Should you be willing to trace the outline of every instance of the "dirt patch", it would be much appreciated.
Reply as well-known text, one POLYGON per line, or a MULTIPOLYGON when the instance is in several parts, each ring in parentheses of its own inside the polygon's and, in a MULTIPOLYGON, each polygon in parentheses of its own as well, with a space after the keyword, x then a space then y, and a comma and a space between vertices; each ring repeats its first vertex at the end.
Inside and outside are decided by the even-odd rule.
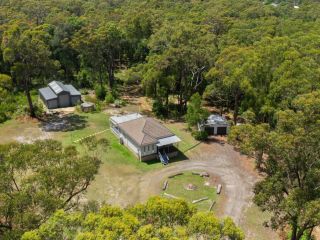
POLYGON ((90 196, 87 200, 94 200, 124 207, 137 203, 139 200, 139 193, 138 189, 140 177, 140 172, 135 169, 134 167, 130 166, 116 165, 112 165, 104 163, 100 168, 95 181, 91 184, 89 188, 86 196, 90 196))
POLYGON ((26 117, 28 118, 20 118, 15 120, 11 120, 7 122, 1 126, 0 137, 0 144, 3 144, 16 141, 18 142, 25 143, 31 143, 37 140, 41 140, 50 139, 53 137, 51 133, 46 132, 39 128, 39 126, 40 122, 36 119, 30 118, 26 117))
POLYGON ((60 113, 56 114, 48 115, 39 125, 43 131, 48 132, 61 132, 72 131, 85 128, 87 125, 87 121, 86 117, 82 115, 70 114, 63 114, 60 113))
MULTIPOLYGON (((222 144, 218 141, 202 143, 188 153, 189 160, 173 163, 160 170, 150 172, 142 176, 140 183, 140 201, 145 201, 151 195, 156 195, 160 193, 163 180, 169 176, 180 172, 189 171, 207 171, 210 175, 208 181, 213 185, 222 184, 222 191, 217 201, 215 211, 216 215, 222 217, 227 216, 231 216, 236 223, 242 225, 246 224, 246 212, 250 207, 252 203, 253 191, 254 184, 258 181, 259 177, 254 168, 254 160, 247 157, 234 150, 233 146, 226 143, 222 144)), ((260 221, 257 227, 258 236, 255 230, 251 231, 247 227, 245 231, 247 235, 252 236, 248 239, 255 239, 251 237, 260 237, 259 234, 267 237, 272 235, 272 239, 278 239, 277 234, 271 230, 263 227, 260 221)), ((258 209, 255 213, 258 220, 261 213, 258 209)))

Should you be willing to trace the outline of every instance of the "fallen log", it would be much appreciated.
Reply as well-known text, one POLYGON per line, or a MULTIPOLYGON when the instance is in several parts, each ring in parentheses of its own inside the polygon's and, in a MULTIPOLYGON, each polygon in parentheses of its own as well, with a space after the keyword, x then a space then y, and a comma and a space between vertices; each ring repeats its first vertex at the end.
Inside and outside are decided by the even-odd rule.
POLYGON ((168 177, 171 178, 181 175, 183 175, 183 173, 179 173, 175 174, 168 177))
POLYGON ((193 204, 196 203, 203 201, 208 199, 208 197, 203 197, 203 198, 195 200, 192 201, 193 204))
POLYGON ((209 173, 205 172, 200 173, 200 176, 203 177, 209 177, 210 176, 209 173))
POLYGON ((192 175, 200 175, 200 173, 198 172, 192 172, 192 175))
POLYGON ((209 212, 210 212, 215 204, 215 201, 212 201, 212 203, 209 208, 209 212))
POLYGON ((163 185, 162 190, 165 191, 167 189, 168 185, 168 180, 166 180, 163 185))
POLYGON ((216 190, 217 194, 219 194, 221 193, 222 185, 220 184, 218 184, 217 188, 217 192, 216 190))
POLYGON ((173 195, 166 193, 164 193, 164 195, 170 198, 176 199, 180 199, 179 198, 173 195))

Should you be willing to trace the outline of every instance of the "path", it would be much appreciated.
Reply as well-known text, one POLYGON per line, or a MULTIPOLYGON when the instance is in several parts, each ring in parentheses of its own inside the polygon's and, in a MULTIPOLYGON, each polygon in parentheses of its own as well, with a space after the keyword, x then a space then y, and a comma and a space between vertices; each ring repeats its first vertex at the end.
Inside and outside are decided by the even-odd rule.
POLYGON ((252 190, 254 184, 258 178, 256 174, 254 173, 251 160, 244 157, 234 150, 233 147, 227 144, 222 145, 218 143, 212 143, 208 144, 200 144, 189 156, 190 160, 187 160, 170 164, 166 167, 160 170, 150 172, 142 176, 140 183, 140 200, 145 201, 149 196, 158 194, 164 179, 173 174, 185 171, 196 170, 204 170, 208 172, 212 175, 219 178, 223 186, 224 197, 220 207, 221 207, 221 216, 231 216, 237 224, 240 222, 243 212, 250 203, 253 195, 252 190))

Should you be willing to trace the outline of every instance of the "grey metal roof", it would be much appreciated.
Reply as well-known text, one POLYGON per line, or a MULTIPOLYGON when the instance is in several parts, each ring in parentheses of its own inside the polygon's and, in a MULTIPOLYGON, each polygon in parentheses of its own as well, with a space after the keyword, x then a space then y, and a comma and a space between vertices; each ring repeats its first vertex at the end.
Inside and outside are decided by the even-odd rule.
POLYGON ((113 116, 109 118, 115 123, 118 124, 129 121, 133 120, 144 117, 141 114, 137 113, 134 113, 130 114, 117 116, 113 116))
POLYGON ((39 89, 39 93, 42 95, 45 100, 49 100, 56 99, 57 97, 57 95, 53 92, 51 88, 47 87, 39 89))
POLYGON ((55 94, 60 94, 61 92, 68 91, 68 90, 65 86, 65 85, 58 81, 53 81, 48 84, 51 89, 52 89, 55 94))
POLYGON ((209 116, 206 122, 206 124, 214 125, 215 124, 224 125, 228 125, 228 122, 225 117, 215 114, 213 114, 209 116))
POLYGON ((81 95, 81 93, 71 85, 64 85, 64 86, 66 90, 66 91, 70 92, 70 95, 73 96, 77 96, 81 95))

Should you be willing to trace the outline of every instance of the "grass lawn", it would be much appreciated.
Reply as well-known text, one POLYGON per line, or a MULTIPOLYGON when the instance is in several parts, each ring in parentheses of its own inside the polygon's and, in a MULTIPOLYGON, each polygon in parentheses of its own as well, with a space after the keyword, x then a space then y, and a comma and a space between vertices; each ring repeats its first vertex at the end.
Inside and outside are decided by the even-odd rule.
POLYGON ((178 145, 178 149, 183 153, 185 153, 191 150, 199 144, 200 142, 194 139, 190 132, 187 129, 187 125, 184 123, 178 122, 176 123, 167 123, 164 125, 168 128, 182 140, 178 145))
POLYGON ((270 219, 271 215, 267 212, 262 212, 256 205, 252 204, 245 212, 245 215, 242 223, 240 227, 247 232, 246 237, 246 239, 250 240, 259 239, 264 240, 273 239, 275 240, 280 239, 277 233, 269 228, 263 226, 264 222, 270 219))
POLYGON ((184 199, 190 203, 194 200, 196 200, 204 197, 208 197, 210 199, 194 204, 199 210, 208 211, 209 208, 213 200, 215 201, 217 197, 216 188, 211 185, 206 187, 204 184, 209 178, 203 178, 198 175, 194 175, 190 172, 185 172, 184 174, 173 177, 168 179, 168 187, 165 193, 171 194, 177 197, 184 199), (192 184, 196 186, 196 190, 187 190, 186 188, 188 184, 192 184))
POLYGON ((80 146, 80 143, 74 143, 74 141, 98 132, 105 130, 108 130, 96 136, 105 138, 109 141, 110 147, 104 151, 100 153, 103 163, 112 165, 116 164, 131 165, 142 171, 147 171, 153 169, 162 167, 161 163, 157 160, 148 163, 140 162, 135 156, 127 147, 120 144, 118 139, 109 129, 109 116, 102 112, 98 113, 82 113, 76 114, 85 119, 86 125, 84 128, 77 129, 72 131, 58 132, 54 134, 54 138, 61 141, 65 146, 72 145, 80 146))

